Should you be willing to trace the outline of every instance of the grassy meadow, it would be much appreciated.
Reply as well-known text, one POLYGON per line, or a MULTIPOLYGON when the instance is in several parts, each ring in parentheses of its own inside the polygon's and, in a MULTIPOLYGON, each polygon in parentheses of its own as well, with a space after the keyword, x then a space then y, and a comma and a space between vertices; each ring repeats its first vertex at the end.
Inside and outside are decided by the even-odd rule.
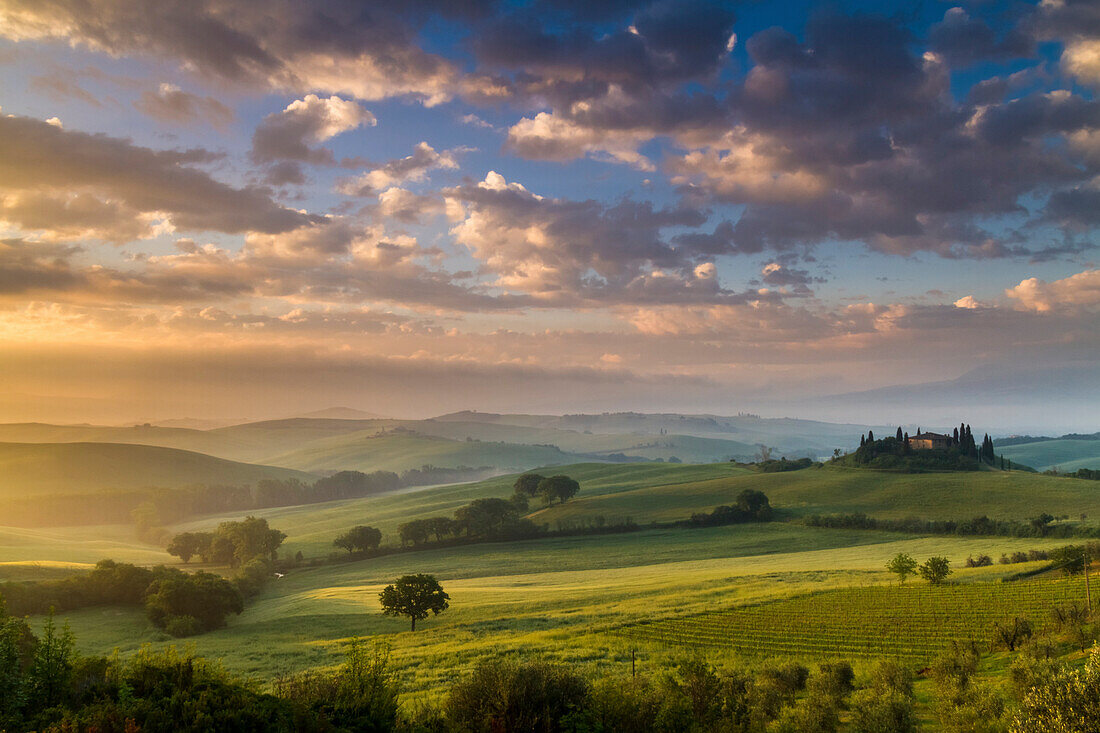
MULTIPOLYGON (((182 640, 167 637, 134 608, 90 608, 61 614, 84 653, 130 653, 147 644, 156 648, 184 645, 264 684, 284 674, 338 664, 346 641, 359 635, 388 643, 409 704, 436 698, 480 660, 510 655, 536 656, 615 674, 628 669, 632 650, 644 669, 699 653, 699 644, 684 639, 695 635, 710 659, 754 663, 745 643, 725 643, 729 620, 817 597, 833 598, 835 623, 824 621, 819 636, 844 632, 839 621, 865 604, 860 594, 894 583, 884 564, 900 551, 918 558, 946 555, 956 570, 951 579, 965 586, 989 587, 1030 564, 963 569, 966 557, 1057 547, 1067 540, 923 536, 876 531, 816 528, 789 521, 704 528, 647 528, 633 533, 546 538, 429 549, 294 568, 274 581, 223 629, 182 640), (408 620, 382 616, 377 593, 398 576, 431 572, 451 596, 451 608, 408 631, 408 620)), ((542 473, 565 473, 581 481, 582 493, 564 505, 533 509, 532 520, 554 526, 556 521, 631 518, 641 524, 679 519, 732 502, 746 487, 765 492, 783 520, 815 513, 863 511, 878 517, 964 518, 978 514, 1022 520, 1039 512, 1100 514, 1094 483, 1013 472, 901 474, 831 467, 764 475, 730 464, 586 463, 548 468, 542 473)), ((364 523, 383 529, 385 544, 396 544, 396 526, 410 519, 445 514, 476 498, 510 496, 514 475, 474 483, 409 490, 360 499, 256 511, 289 535, 280 553, 322 559, 333 552, 332 538, 349 527, 364 523)), ((0 580, 48 579, 106 557, 143 564, 173 562, 160 548, 135 541, 132 526, 40 530, 0 529, 0 580)), ((832 655, 825 648, 757 645, 779 655, 813 661, 832 655)), ((166 529, 170 532, 207 528, 242 514, 205 516, 166 529)), ((918 632, 925 620, 902 613, 888 618, 892 628, 910 621, 918 632)), ((1034 613, 1035 603, 1019 603, 1020 612, 1034 613)))
POLYGON ((1060 439, 1000 447, 996 449, 998 453, 1013 461, 1029 466, 1039 471, 1044 471, 1056 468, 1061 472, 1072 472, 1080 468, 1100 469, 1100 440, 1082 440, 1060 439))
MULTIPOLYGON (((597 667, 620 664, 632 648, 641 648, 645 659, 668 660, 685 651, 675 645, 637 642, 621 632, 642 623, 682 618, 821 590, 892 582, 883 568, 888 559, 902 550, 919 557, 944 553, 957 567, 970 555, 1055 546, 1051 541, 990 538, 921 538, 885 533, 806 528, 793 525, 765 524, 486 544, 402 554, 293 571, 275 582, 226 628, 186 640, 199 654, 220 658, 229 669, 264 678, 338 661, 342 643, 352 636, 379 636, 392 646, 395 660, 408 689, 437 694, 482 657, 522 653, 597 667), (451 597, 451 609, 418 625, 418 631, 409 633, 407 620, 381 616, 376 594, 396 576, 417 572, 434 573, 451 597)), ((161 646, 181 643, 162 635, 136 610, 99 608, 64 614, 84 652, 132 651, 147 643, 161 646)), ((958 572, 962 581, 993 580, 1008 571, 999 566, 958 572)))

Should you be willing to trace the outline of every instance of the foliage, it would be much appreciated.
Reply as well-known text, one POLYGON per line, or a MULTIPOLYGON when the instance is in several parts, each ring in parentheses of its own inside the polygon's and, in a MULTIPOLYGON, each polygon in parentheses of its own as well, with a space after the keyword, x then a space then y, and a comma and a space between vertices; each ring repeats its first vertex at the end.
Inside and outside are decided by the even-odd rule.
POLYGON ((717 526, 749 522, 762 522, 769 521, 772 517, 772 509, 766 495, 759 491, 745 488, 738 496, 736 505, 731 506, 727 505, 719 506, 709 513, 693 513, 690 522, 690 526, 717 526))
MULTIPOLYGON (((956 432, 951 445, 943 448, 921 449, 912 448, 908 436, 899 434, 878 440, 869 432, 857 450, 842 456, 833 458, 831 463, 842 466, 895 470, 913 472, 953 470, 971 471, 981 469, 980 452, 967 425, 963 425, 956 432)), ((989 453, 988 461, 992 461, 992 442, 986 437, 989 453)))
POLYGON ((559 474, 541 480, 538 485, 538 493, 546 505, 552 505, 555 498, 564 503, 579 492, 580 486, 577 481, 568 476, 559 474))
POLYGON ((908 576, 915 573, 919 563, 910 555, 906 553, 898 553, 886 565, 887 570, 898 576, 899 582, 904 583, 908 576))
POLYGON ((1019 645, 1031 638, 1034 632, 1031 624, 1026 618, 1014 617, 1011 621, 995 622, 992 629, 991 650, 1004 649, 1011 652, 1016 650, 1019 645))
POLYGON ((388 647, 380 643, 367 647, 361 639, 354 638, 349 642, 343 663, 335 673, 311 672, 276 681, 275 687, 279 697, 295 702, 337 729, 380 733, 393 730, 397 722, 399 686, 391 666, 388 647))
POLYGON ((927 520, 915 518, 899 519, 883 519, 871 517, 861 512, 846 515, 812 515, 803 520, 807 526, 837 528, 878 530, 920 534, 971 536, 1050 537, 1096 536, 1098 528, 1065 524, 1050 526, 1053 516, 1044 512, 1024 522, 1013 520, 995 520, 983 515, 967 520, 927 520))
POLYGON ((266 519, 249 516, 245 520, 222 522, 214 532, 192 532, 182 533, 173 537, 166 548, 169 553, 179 557, 186 563, 197 554, 205 563, 218 563, 238 567, 257 557, 274 559, 278 548, 286 537, 285 533, 269 527, 266 519))
POLYGON ((568 668, 539 661, 519 662, 512 660, 484 661, 476 667, 471 675, 454 686, 447 701, 447 716, 462 730, 488 733, 498 731, 562 731, 564 718, 583 707, 587 693, 587 682, 568 668))
POLYGON ((344 549, 350 553, 376 550, 381 542, 382 534, 380 530, 369 526, 357 525, 335 539, 332 544, 339 548, 344 549))
POLYGON ((536 496, 539 491, 539 485, 546 477, 536 473, 526 473, 519 476, 514 483, 513 487, 516 492, 532 497, 536 496))
POLYGON ((427 618, 430 612, 437 615, 449 607, 449 596, 443 589, 434 576, 425 574, 404 575, 383 589, 379 596, 384 615, 405 616, 411 618, 411 630, 415 631, 416 621, 427 618))
POLYGON ((200 571, 191 575, 182 574, 156 581, 150 586, 145 601, 146 614, 152 623, 158 627, 179 635, 186 635, 196 630, 207 631, 225 626, 226 617, 231 613, 241 614, 243 607, 241 593, 233 584, 217 575, 200 571))
POLYGON ((768 460, 759 462, 754 465, 755 470, 764 473, 771 473, 803 470, 815 465, 813 460, 808 457, 790 460, 784 457, 777 460, 768 460))
POLYGON ((1100 648, 1094 648, 1084 668, 1079 670, 1063 669, 1037 680, 1038 684, 1025 695, 1019 712, 1012 725, 1013 733, 1037 733, 1049 731, 1090 731, 1100 729, 1100 648))
POLYGON ((934 556, 927 559, 923 564, 919 566, 918 571, 922 578, 932 584, 939 584, 943 582, 951 572, 949 560, 945 557, 939 556, 934 556))

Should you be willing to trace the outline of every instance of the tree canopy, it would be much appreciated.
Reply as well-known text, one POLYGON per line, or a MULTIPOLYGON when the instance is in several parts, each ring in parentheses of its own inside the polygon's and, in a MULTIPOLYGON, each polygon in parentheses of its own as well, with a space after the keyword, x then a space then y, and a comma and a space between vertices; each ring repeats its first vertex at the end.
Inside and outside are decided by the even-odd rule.
POLYGON ((392 616, 408 616, 411 620, 411 630, 415 631, 416 621, 427 618, 430 613, 437 615, 449 607, 449 597, 434 576, 426 574, 404 575, 380 592, 379 598, 384 614, 392 616))
POLYGON ((556 497, 562 504, 577 494, 580 489, 579 483, 567 475, 556 475, 543 479, 538 485, 538 492, 546 505, 551 505, 556 497))
POLYGON ((339 536, 333 541, 333 545, 349 552, 363 552, 377 549, 381 542, 382 534, 380 530, 369 526, 358 525, 339 536))

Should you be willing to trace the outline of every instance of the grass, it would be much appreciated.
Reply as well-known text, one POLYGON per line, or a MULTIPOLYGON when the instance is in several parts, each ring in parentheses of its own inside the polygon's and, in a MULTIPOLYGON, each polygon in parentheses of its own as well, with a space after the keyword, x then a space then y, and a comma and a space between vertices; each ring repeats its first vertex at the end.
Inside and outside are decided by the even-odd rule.
POLYGON ((371 432, 335 436, 313 441, 305 447, 269 458, 272 464, 308 471, 345 470, 375 471, 384 470, 399 472, 427 465, 452 468, 462 466, 477 468, 487 466, 520 471, 530 466, 575 462, 578 457, 551 446, 520 445, 507 443, 450 440, 446 438, 406 433, 375 434, 371 432))
POLYGON ((742 655, 767 657, 783 655, 848 659, 857 657, 896 658, 922 666, 950 648, 952 641, 974 641, 987 645, 993 624, 1017 617, 1030 619, 1037 631, 1049 625, 1051 608, 1085 601, 1083 578, 1006 583, 970 583, 933 586, 915 581, 903 586, 890 585, 822 591, 792 598, 678 619, 642 624, 622 630, 625 637, 678 647, 721 647, 735 650, 742 655))
POLYGON ((6 578, 4 568, 10 566, 57 565, 88 568, 100 559, 109 558, 124 562, 149 565, 176 562, 163 550, 138 541, 134 535, 134 527, 129 525, 98 525, 94 526, 37 528, 0 527, 0 578, 6 578))
POLYGON ((192 484, 247 484, 266 478, 313 480, 313 476, 293 470, 230 461, 194 452, 154 446, 113 443, 0 443, 0 497, 11 499, 56 494, 94 493, 106 489, 140 489, 150 487, 180 487, 192 484))
POLYGON ((1100 469, 1100 440, 1060 440, 1055 440, 1021 444, 996 448, 998 455, 1002 454, 1008 459, 1032 467, 1039 471, 1044 471, 1056 467, 1063 472, 1071 472, 1081 468, 1100 469))
MULTIPOLYGON (((890 581, 882 566, 900 550, 918 557, 944 553, 957 565, 968 555, 1052 546, 1052 542, 1003 539, 913 538, 885 533, 814 529, 779 523, 687 530, 644 531, 633 534, 479 545, 388 556, 366 561, 298 570, 277 581, 225 629, 190 639, 199 654, 220 658, 229 669, 268 679, 283 673, 337 663, 344 642, 353 635, 381 638, 392 646, 395 662, 408 689, 437 695, 481 658, 524 653, 606 670, 628 659, 631 642, 619 630, 646 621, 672 619, 837 587, 890 581), (397 576, 414 572, 435 573, 451 596, 452 609, 422 623, 416 633, 407 632, 407 620, 383 617, 377 606, 377 593, 397 576)), ((85 652, 133 651, 145 642, 159 646, 174 643, 152 628, 138 610, 90 609, 65 615, 85 652)), ((668 658, 669 650, 655 647, 644 652, 642 661, 668 658)))
MULTIPOLYGON (((355 525, 366 524, 383 530, 383 544, 398 544, 397 528, 400 523, 429 516, 450 515, 459 507, 479 497, 511 497, 515 475, 494 478, 474 483, 426 488, 357 499, 207 516, 173 526, 172 532, 209 528, 222 521, 241 518, 248 514, 267 518, 271 525, 288 533, 283 552, 292 555, 300 550, 307 557, 325 556, 333 551, 332 541, 338 534, 355 525)), ((654 463, 624 464, 585 463, 536 469, 546 474, 562 472, 581 481, 583 495, 592 496, 633 490, 639 487, 664 485, 669 487, 706 478, 746 474, 745 470, 726 464, 683 465, 654 463)), ((626 514, 607 515, 609 519, 630 516, 626 514)))
POLYGON ((565 504, 542 509, 532 516, 535 521, 552 523, 559 519, 574 519, 602 514, 608 517, 630 515, 638 522, 669 521, 733 502, 740 491, 751 488, 766 493, 772 505, 790 516, 861 512, 880 518, 962 519, 985 514, 997 519, 1025 519, 1041 512, 1076 517, 1083 513, 1100 520, 1100 494, 1094 482, 1011 471, 952 472, 911 474, 829 466, 767 475, 750 473, 668 486, 650 486, 608 495, 583 494, 565 504))

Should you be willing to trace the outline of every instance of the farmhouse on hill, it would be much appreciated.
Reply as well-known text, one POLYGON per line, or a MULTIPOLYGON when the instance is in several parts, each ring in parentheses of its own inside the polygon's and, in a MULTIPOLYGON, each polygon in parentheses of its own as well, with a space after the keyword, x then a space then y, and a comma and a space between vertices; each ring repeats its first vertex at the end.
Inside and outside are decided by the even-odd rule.
POLYGON ((948 448, 952 446, 955 440, 950 436, 936 433, 926 432, 919 432, 915 435, 910 437, 910 446, 914 449, 931 449, 948 448))

